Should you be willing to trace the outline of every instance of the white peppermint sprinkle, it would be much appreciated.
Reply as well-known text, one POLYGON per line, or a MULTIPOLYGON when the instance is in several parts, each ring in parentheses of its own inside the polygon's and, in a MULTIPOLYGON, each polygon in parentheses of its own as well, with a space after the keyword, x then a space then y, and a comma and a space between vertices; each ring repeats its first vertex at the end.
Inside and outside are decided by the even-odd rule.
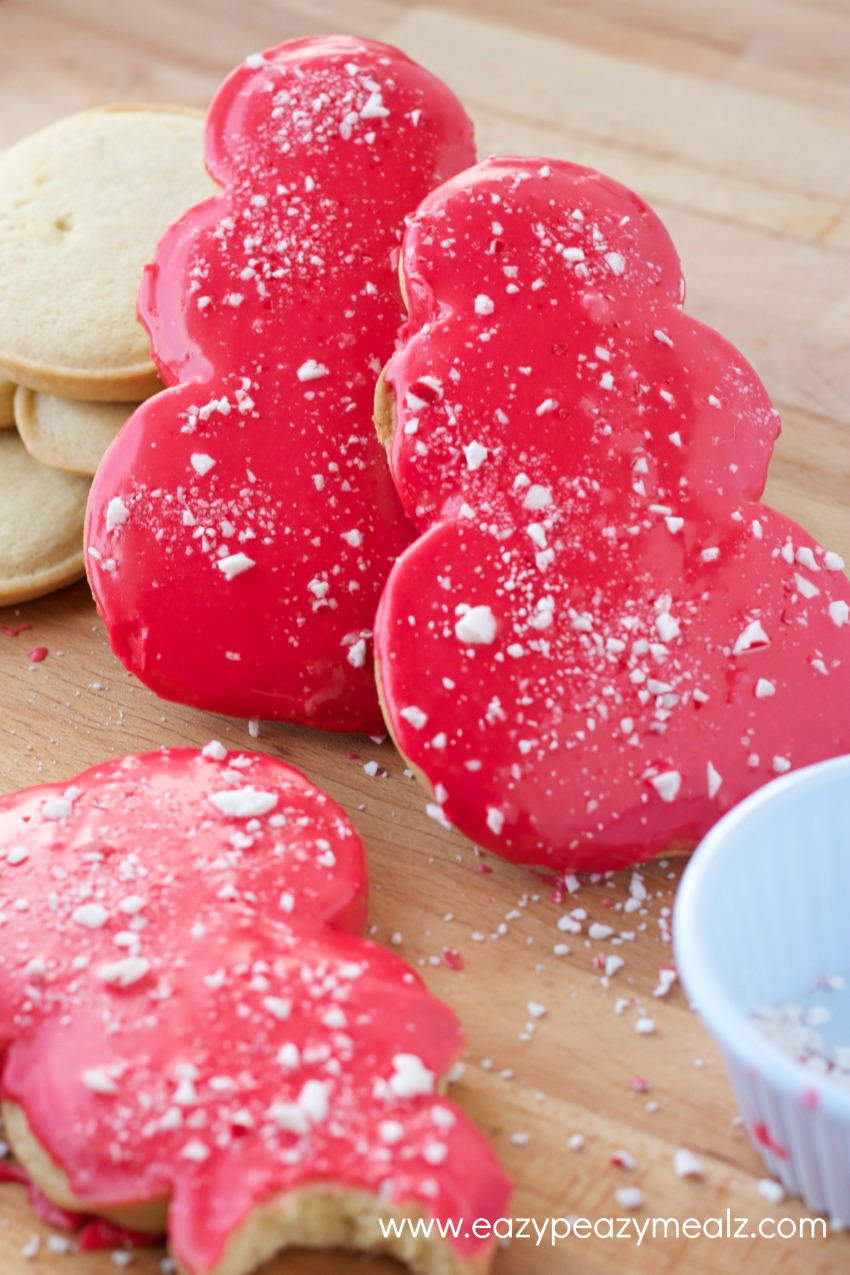
POLYGON ((671 770, 660 773, 651 779, 652 785, 663 801, 670 802, 674 801, 680 789, 682 781, 681 774, 677 771, 671 770))
POLYGON ((474 441, 463 447, 463 451, 465 456, 468 470, 473 471, 477 470, 488 456, 488 449, 477 442, 474 441))
POLYGON ((268 996, 263 998, 262 1005, 273 1017, 279 1021, 284 1021, 290 1017, 292 1008, 292 1001, 284 998, 268 996))
POLYGON ((836 600, 829 604, 828 611, 831 620, 839 627, 846 625, 850 620, 850 607, 847 602, 840 600, 836 600))
POLYGON ((659 981, 652 994, 655 998, 665 997, 677 980, 677 973, 675 969, 670 967, 662 967, 659 971, 659 981))
POLYGON ((686 1149, 680 1148, 675 1151, 673 1162, 674 1172, 679 1178, 700 1177, 703 1173, 703 1164, 693 1153, 686 1149))
POLYGON ((759 649, 769 644, 769 639, 760 622, 757 620, 750 623, 737 638, 733 647, 733 654, 738 655, 754 649, 759 649))
POLYGON ((416 729, 421 730, 426 724, 429 716, 416 706, 408 706, 400 711, 400 716, 416 729))
POLYGON ((28 859, 29 853, 26 847, 22 846, 16 846, 10 848, 6 853, 6 862, 11 866, 17 866, 28 859))
POLYGON ((362 546, 363 540, 362 534, 357 528, 340 534, 341 538, 352 547, 356 548, 362 546))
POLYGON ((827 570, 836 571, 843 571, 845 564, 843 558, 837 553, 833 551, 827 551, 824 560, 824 565, 827 570))
POLYGON ((700 556, 702 561, 707 562, 715 561, 719 556, 719 547, 710 547, 702 550, 700 556))
POLYGON ((711 762, 709 761, 707 765, 707 781, 708 795, 711 799, 715 796, 723 782, 722 777, 711 762))
POLYGON ((604 258, 608 264, 612 272, 616 275, 622 275, 625 269, 625 259, 623 255, 617 252, 609 252, 604 254, 604 258))
POLYGON ((327 366, 320 362, 314 359, 307 359, 297 370, 296 376, 302 382, 319 379, 329 374, 329 370, 327 366))
POLYGON ((256 562, 241 551, 217 560, 216 565, 229 581, 254 567, 256 562))
POLYGON ((72 914, 71 918, 74 923, 89 929, 93 930, 102 928, 109 916, 108 912, 102 905, 95 903, 87 903, 77 908, 72 914))
POLYGON ((786 773, 791 767, 791 763, 789 759, 781 756, 775 756, 772 761, 772 767, 775 773, 786 773))
POLYGON ((123 501, 120 497, 114 497, 108 503, 106 513, 106 528, 107 532, 111 531, 125 523, 129 515, 129 511, 123 501))
POLYGON ((216 463, 215 459, 207 454, 203 453, 192 453, 190 460, 192 466, 200 476, 204 476, 213 468, 216 463))
POLYGON ((636 1186, 632 1186, 619 1189, 615 1191, 615 1198, 618 1205, 622 1208, 628 1210, 635 1210, 641 1207, 644 1202, 644 1196, 642 1191, 636 1186))
POLYGON ((360 668, 364 667, 366 660, 367 648, 365 639, 362 638, 351 645, 347 653, 347 661, 353 668, 360 668))
POLYGON ((360 111, 360 118, 365 119, 374 119, 387 117, 390 113, 383 103, 381 91, 377 90, 371 93, 367 101, 360 111))
POLYGON ((245 58, 245 66, 250 69, 257 70, 269 64, 266 58, 261 53, 254 53, 245 58))
POLYGON ((396 1097, 409 1098, 434 1092, 436 1078, 434 1073, 426 1068, 420 1057, 412 1054, 396 1054, 392 1060, 394 1073, 389 1082, 389 1088, 396 1097))
POLYGON ((610 937, 614 932, 613 927, 597 922, 592 922, 588 929, 588 935, 591 939, 598 940, 602 940, 610 937))
POLYGON ((505 821, 505 817, 502 811, 495 807, 489 806, 486 809, 486 820, 488 828, 497 836, 501 834, 505 821))
POLYGON ((579 1133, 573 1133, 568 1137, 566 1145, 572 1151, 576 1152, 582 1150, 585 1145, 585 1140, 583 1135, 579 1133))
POLYGON ((804 598, 809 599, 820 594, 820 588, 809 580, 798 573, 795 573, 795 585, 798 591, 804 598))
POLYGON ((527 1012, 532 1019, 542 1019, 547 1013, 547 1007, 537 1002, 529 1001, 526 1006, 527 1012))
POLYGON ((122 960, 102 966, 97 970, 97 976, 101 981, 110 985, 124 988, 134 985, 146 976, 150 969, 150 962, 141 957, 128 957, 122 960))
POLYGON ((223 761, 227 755, 227 749, 217 740, 212 740, 201 749, 201 754, 206 758, 217 761, 223 761))
POLYGON ((480 294, 475 297, 474 305, 475 313, 484 316, 492 314, 495 308, 493 300, 485 294, 480 294))
POLYGON ((754 692, 756 698, 767 698, 775 695, 775 684, 769 680, 764 678, 759 678, 756 684, 754 692))
POLYGON ((529 486, 523 501, 523 507, 529 510, 534 511, 550 506, 553 502, 553 498, 551 490, 547 487, 537 484, 533 484, 529 486))
POLYGON ((757 1185, 758 1193, 771 1204, 779 1204, 784 1200, 785 1196, 784 1190, 780 1183, 774 1180, 765 1178, 760 1180, 757 1185))
POLYGON ((540 416, 549 412, 557 409, 559 405, 557 399, 551 398, 547 398, 541 402, 535 410, 535 414, 540 416))
POLYGON ((301 1066, 301 1056, 300 1051, 297 1045, 291 1042, 286 1042, 279 1050, 277 1056, 277 1062, 288 1069, 293 1070, 301 1066))
POLYGON ((118 1086, 115 1081, 106 1071, 96 1068, 84 1069, 82 1075, 83 1083, 93 1092, 104 1095, 115 1095, 118 1091, 118 1086))
POLYGON ((181 1157, 199 1163, 204 1161, 210 1156, 210 1150, 205 1144, 193 1139, 190 1143, 185 1144, 180 1153, 181 1157))
POLYGON ((329 1100, 330 1086, 328 1082, 313 1079, 306 1081, 298 1097, 298 1106, 304 1113, 310 1123, 315 1125, 323 1123, 327 1118, 329 1111, 329 1100))
POLYGON ((67 818, 73 813, 73 806, 71 800, 64 798, 55 798, 46 800, 42 805, 41 810, 42 818, 57 821, 67 818))
POLYGON ((673 341, 665 331, 656 328, 653 333, 654 338, 663 344, 672 347, 673 345, 673 341))
POLYGON ((655 618, 655 626, 658 633, 661 638, 662 642, 668 642, 679 636, 681 631, 679 624, 668 612, 662 612, 655 618))
POLYGON ((671 534, 676 534, 681 530, 684 525, 684 518, 677 516, 667 516, 665 519, 665 523, 668 530, 671 534))
POLYGON ((496 618, 488 605, 478 605, 469 608, 455 624, 455 632, 458 639, 462 642, 472 645, 484 645, 491 644, 495 639, 497 627, 496 618))
POLYGON ((648 1017, 642 1016, 637 1019, 634 1031, 639 1034, 653 1034, 655 1031, 655 1021, 648 1017))
POLYGON ((278 804, 278 794, 255 789, 251 784, 241 788, 224 790, 210 795, 209 800, 223 814, 239 818, 249 818, 262 815, 273 809, 278 804))

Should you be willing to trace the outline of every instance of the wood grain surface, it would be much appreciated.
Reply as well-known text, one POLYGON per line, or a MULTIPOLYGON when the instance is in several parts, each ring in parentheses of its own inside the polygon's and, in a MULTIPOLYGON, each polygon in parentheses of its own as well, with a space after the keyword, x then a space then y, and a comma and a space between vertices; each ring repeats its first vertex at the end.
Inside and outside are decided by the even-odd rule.
MULTIPOLYGON (((722 330, 753 361, 781 412, 785 428, 772 467, 767 499, 806 525, 826 545, 850 557, 850 393, 847 340, 850 329, 850 13, 845 0, 459 0, 429 7, 396 0, 243 0, 0 0, 0 147, 76 109, 116 101, 175 101, 205 107, 221 79, 244 55, 297 35, 340 29, 391 41, 444 77, 463 99, 477 126, 481 150, 553 155, 597 166, 647 197, 667 223, 683 257, 691 313, 722 330)), ((479 855, 460 835, 444 831, 425 815, 425 799, 390 746, 262 723, 256 746, 296 764, 346 806, 366 840, 372 873, 371 933, 399 950, 463 1019, 468 1039, 466 1066, 454 1096, 491 1135, 517 1183, 514 1216, 620 1216, 615 1190, 637 1184, 646 1197, 638 1218, 748 1216, 747 1237, 759 1219, 808 1216, 796 1200, 769 1205, 756 1188, 765 1170, 740 1128, 719 1053, 676 986, 666 998, 653 997, 660 967, 670 964, 669 921, 680 869, 660 863, 645 870, 646 901, 626 914, 630 874, 581 882, 575 896, 560 901, 551 880, 479 855), (557 918, 574 906, 615 927, 615 938, 599 942, 558 932, 557 918), (678 1179, 671 1164, 677 1147, 689 1147, 705 1164, 701 1179, 678 1179), (626 961, 605 986, 597 959, 613 953, 626 961), (450 970, 441 960, 444 947, 461 953, 464 969, 450 970), (656 1021, 653 1035, 634 1032, 641 1008, 656 1021), (610 1163, 620 1148, 636 1159, 630 1172, 610 1163), (577 1131, 586 1139, 583 1150, 569 1150, 566 1140, 577 1131), (547 1007, 545 1017, 529 1020, 528 1001, 547 1007), (363 765, 374 758, 381 770, 370 778, 363 765), (566 938, 572 950, 558 957, 554 946, 566 938)), ((161 702, 125 673, 112 655, 85 583, 1 615, 0 625, 30 624, 16 639, 0 634, 0 790, 64 778, 104 758, 163 745, 202 744, 214 736, 241 749, 254 745, 244 724, 161 702), (43 645, 48 659, 31 665, 27 653, 43 645)), ((568 1239, 554 1246, 520 1239, 496 1257, 496 1275, 718 1274, 736 1261, 763 1275, 834 1275, 850 1269, 850 1237, 831 1233, 827 1239, 568 1239)), ((0 1188, 0 1272, 102 1275, 116 1269, 111 1254, 55 1254, 19 1187, 0 1188), (42 1238, 34 1257, 23 1256, 32 1235, 42 1238)), ((389 1274, 395 1264, 343 1255, 290 1253, 273 1261, 268 1275, 389 1274)), ((163 1250, 135 1253, 130 1269, 142 1275, 159 1271, 163 1250)))

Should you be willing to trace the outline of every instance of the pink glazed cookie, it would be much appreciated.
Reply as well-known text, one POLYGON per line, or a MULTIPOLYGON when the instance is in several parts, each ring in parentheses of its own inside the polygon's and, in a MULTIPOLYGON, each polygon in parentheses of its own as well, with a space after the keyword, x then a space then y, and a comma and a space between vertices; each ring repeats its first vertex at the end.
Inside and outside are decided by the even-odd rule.
POLYGON ((164 236, 144 279, 138 307, 166 390, 140 406, 107 454, 93 483, 86 537, 89 580, 115 652, 127 667, 162 697, 238 716, 286 719, 332 730, 382 730, 372 671, 372 626, 378 598, 392 562, 413 537, 370 423, 373 385, 402 317, 396 271, 404 218, 435 185, 475 161, 471 125, 456 97, 436 78, 391 47, 340 35, 296 40, 249 59, 227 79, 210 108, 206 137, 207 166, 223 192, 190 210, 164 236))
POLYGON ((790 520, 759 502, 779 421, 762 384, 733 345, 683 312, 684 286, 675 249, 659 220, 634 193, 593 171, 559 161, 493 158, 448 182, 424 201, 406 230, 401 261, 410 314, 378 389, 376 419, 404 508, 422 534, 390 574, 376 621, 375 647, 387 723, 404 755, 426 781, 447 818, 476 842, 509 859, 565 869, 609 870, 659 854, 689 850, 725 810, 780 772, 850 750, 850 592, 841 561, 790 520))
POLYGON ((64 785, 35 788, 0 799, 0 891, 4 900, 0 954, 0 1046, 4 1120, 13 1149, 40 1191, 62 1208, 101 1215, 139 1231, 167 1232, 172 1252, 187 1275, 244 1275, 285 1245, 342 1246, 392 1252, 421 1272, 466 1275, 487 1271, 493 1244, 461 1231, 457 1239, 383 1238, 380 1223, 390 1218, 498 1218, 508 1209, 509 1185, 485 1139, 438 1089, 463 1044, 456 1020, 400 959, 361 937, 367 903, 363 845, 341 809, 297 772, 277 760, 254 754, 230 754, 214 743, 201 752, 179 749, 105 762, 64 785))

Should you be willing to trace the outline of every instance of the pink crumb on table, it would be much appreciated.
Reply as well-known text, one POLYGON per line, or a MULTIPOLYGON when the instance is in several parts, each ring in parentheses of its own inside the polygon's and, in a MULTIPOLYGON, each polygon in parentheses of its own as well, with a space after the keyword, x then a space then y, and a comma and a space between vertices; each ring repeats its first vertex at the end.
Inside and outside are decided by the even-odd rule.
POLYGON ((35 648, 29 652, 28 659, 30 663, 38 663, 42 662, 47 658, 49 651, 47 647, 42 646, 35 648))

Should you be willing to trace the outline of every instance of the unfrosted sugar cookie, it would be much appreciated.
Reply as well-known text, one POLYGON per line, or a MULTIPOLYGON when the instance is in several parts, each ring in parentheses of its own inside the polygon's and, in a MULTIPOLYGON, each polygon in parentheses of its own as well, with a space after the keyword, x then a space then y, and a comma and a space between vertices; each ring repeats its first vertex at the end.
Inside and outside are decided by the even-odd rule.
POLYGON ((41 393, 19 386, 14 399, 15 424, 27 450, 41 463, 70 473, 93 476, 107 449, 134 410, 135 405, 123 403, 89 402, 41 393))
POLYGON ((15 429, 0 431, 0 606, 12 605, 34 599, 83 578, 83 528, 89 484, 87 479, 55 470, 38 462, 26 450, 15 429))
POLYGON ((372 673, 371 636, 375 607, 390 566, 413 535, 394 490, 370 421, 373 385, 402 315, 395 270, 404 217, 431 188, 473 161, 472 127, 455 96, 432 75, 389 46, 339 35, 297 40, 249 59, 232 74, 213 101, 207 127, 207 163, 224 190, 180 219, 165 236, 146 274, 139 305, 165 383, 181 382, 141 407, 110 450, 95 481, 88 516, 88 570, 97 603, 118 658, 161 696, 238 716, 282 718, 336 730, 383 730, 372 673))
POLYGON ((404 506, 422 534, 390 574, 376 621, 376 653, 387 722, 402 752, 429 784, 447 819, 480 844, 512 860, 599 871, 691 846, 726 809, 781 772, 850 750, 850 592, 841 561, 790 520, 759 503, 778 422, 763 386, 736 348, 682 311, 683 283, 675 250, 660 221, 636 195, 595 172, 555 160, 493 159, 451 181, 423 202, 406 232, 402 262, 410 314, 377 395, 377 421, 404 506))
POLYGON ((35 788, 0 799, 0 890, 7 901, 0 947, 0 1038, 3 1114, 12 1148, 38 1187, 62 1208, 101 1215, 141 1232, 167 1232, 171 1250, 186 1275, 245 1275, 283 1246, 345 1247, 393 1253, 428 1275, 478 1275, 487 1269, 495 1240, 480 1240, 460 1226, 458 1239, 383 1238, 379 1222, 410 1217, 452 1222, 479 1217, 492 1221, 507 1213, 509 1186, 487 1141, 439 1089, 462 1044, 457 1021, 400 959, 360 936, 365 921, 366 881, 362 844, 341 809, 297 772, 270 757, 230 753, 216 742, 202 751, 172 750, 107 762, 63 785, 35 788))
POLYGON ((75 114, 21 141, 3 154, 0 192, 0 374, 33 389, 84 400, 137 402, 158 387, 147 335, 136 319, 136 300, 143 267, 169 223, 188 206, 215 190, 203 165, 203 118, 200 112, 179 107, 117 106, 75 114))

